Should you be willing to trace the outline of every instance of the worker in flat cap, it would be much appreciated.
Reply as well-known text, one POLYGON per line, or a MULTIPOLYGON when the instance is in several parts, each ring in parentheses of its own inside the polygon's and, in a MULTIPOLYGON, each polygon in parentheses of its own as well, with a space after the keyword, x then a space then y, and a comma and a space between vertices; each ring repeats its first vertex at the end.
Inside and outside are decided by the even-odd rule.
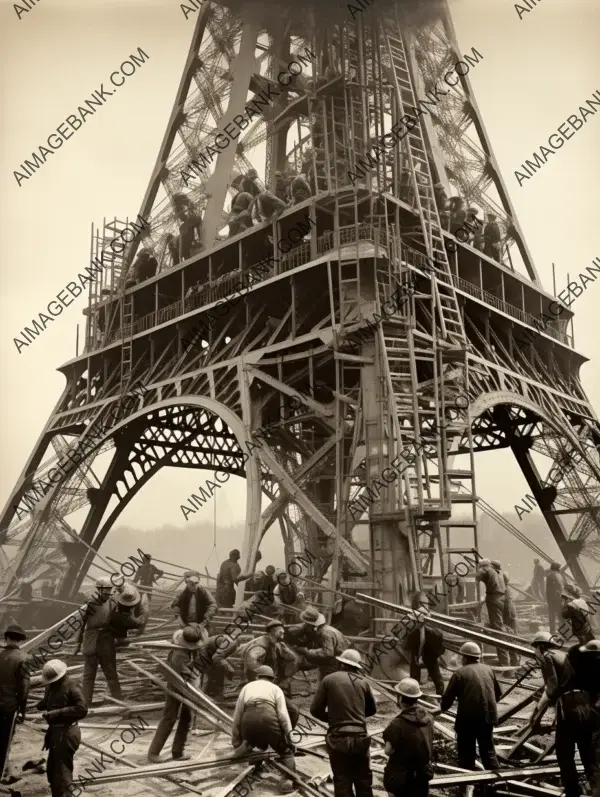
MULTIPOLYGON (((492 565, 491 559, 481 559, 479 563, 479 568, 476 574, 476 580, 484 584, 486 589, 485 602, 488 615, 488 621, 489 627, 495 630, 503 631, 503 618, 506 589, 505 583, 501 574, 496 571, 492 565)), ((500 666, 508 666, 510 662, 508 652, 498 646, 497 651, 497 655, 500 666)))
POLYGON ((458 764, 462 769, 476 770, 476 747, 478 747, 481 760, 485 769, 495 770, 499 768, 493 741, 493 729, 498 720, 497 702, 501 695, 501 690, 493 670, 488 665, 481 663, 482 651, 477 643, 468 640, 460 649, 463 664, 452 676, 442 698, 441 705, 442 712, 448 711, 456 699, 458 704, 455 724, 458 764))
POLYGON ((256 673, 259 667, 263 665, 269 666, 274 670, 276 682, 287 693, 289 693, 291 677, 287 673, 290 668, 298 659, 297 655, 284 643, 284 624, 279 620, 275 619, 266 624, 266 633, 248 642, 242 652, 245 681, 250 682, 256 679, 256 673))
MULTIPOLYGON (((217 577, 216 598, 218 605, 225 608, 231 608, 235 605, 236 592, 235 588, 239 582, 247 581, 253 575, 254 569, 248 573, 242 574, 241 568, 239 562, 241 555, 239 549, 232 549, 229 554, 229 558, 222 563, 217 577)), ((256 563, 262 558, 259 551, 256 558, 256 563)))
POLYGON ((44 740, 44 749, 48 750, 46 770, 52 797, 64 797, 70 793, 73 780, 74 758, 81 741, 81 732, 77 722, 86 716, 88 711, 83 694, 77 683, 68 676, 66 664, 57 658, 45 663, 42 669, 42 681, 45 687, 45 695, 36 708, 43 711, 42 717, 49 723, 44 740))
POLYGON ((16 722, 22 722, 25 717, 30 679, 29 656, 19 648, 27 638, 23 629, 18 624, 10 624, 4 634, 5 645, 0 652, 0 778, 4 775, 6 768, 16 722))
POLYGON ((217 602, 210 591, 200 583, 200 576, 194 571, 185 574, 185 587, 178 595, 171 605, 176 610, 180 626, 185 627, 189 625, 197 626, 202 637, 208 638, 211 618, 216 614, 218 609, 217 602))
MULTIPOLYGON (((275 674, 272 668, 262 664, 255 673, 257 679, 245 685, 240 692, 234 712, 232 732, 232 743, 236 756, 245 755, 254 748, 265 750, 270 747, 279 753, 281 763, 290 771, 295 771, 294 747, 291 734, 299 716, 297 709, 286 698, 282 690, 275 682, 275 674)), ((280 786, 282 793, 291 793, 294 789, 294 784, 289 778, 283 777, 280 786)))

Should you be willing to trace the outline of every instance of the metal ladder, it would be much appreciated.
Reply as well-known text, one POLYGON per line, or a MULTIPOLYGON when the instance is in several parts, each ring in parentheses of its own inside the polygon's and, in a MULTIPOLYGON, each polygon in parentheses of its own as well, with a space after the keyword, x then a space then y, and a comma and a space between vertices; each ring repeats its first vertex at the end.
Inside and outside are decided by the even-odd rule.
MULTIPOLYGON (((440 220, 435 199, 433 181, 424 138, 420 123, 415 120, 416 124, 404 139, 409 143, 406 150, 413 183, 414 195, 424 237, 425 249, 441 279, 431 277, 440 323, 442 337, 450 342, 464 344, 465 334, 457 297, 453 284, 450 265, 445 248, 440 220)), ((398 109, 402 117, 406 115, 406 106, 416 110, 416 99, 404 44, 396 14, 390 11, 382 15, 383 31, 392 67, 398 109)))

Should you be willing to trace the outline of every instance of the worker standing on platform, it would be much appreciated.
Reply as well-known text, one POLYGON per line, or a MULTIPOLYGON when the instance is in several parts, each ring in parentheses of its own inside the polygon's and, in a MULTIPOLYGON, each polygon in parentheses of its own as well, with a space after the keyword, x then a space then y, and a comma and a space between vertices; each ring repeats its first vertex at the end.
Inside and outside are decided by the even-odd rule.
POLYGON ((582 591, 578 586, 567 584, 561 596, 562 604, 561 616, 570 622, 572 634, 578 639, 580 645, 585 645, 596 637, 595 636, 591 626, 589 618, 591 611, 590 607, 582 596, 582 591))
POLYGON ((152 564, 152 558, 150 554, 144 554, 144 559, 143 563, 138 569, 133 579, 133 583, 148 588, 148 598, 150 601, 152 593, 151 590, 157 580, 163 577, 164 572, 152 564))
POLYGON ((202 636, 208 637, 210 621, 218 609, 216 600, 206 587, 201 585, 199 576, 191 572, 185 579, 186 586, 173 602, 171 606, 176 609, 181 627, 185 627, 189 625, 197 625, 202 636))
MULTIPOLYGON (((479 564, 480 568, 476 575, 476 580, 484 584, 486 588, 486 593, 485 600, 488 617, 489 627, 494 630, 503 631, 503 619, 506 590, 504 579, 493 567, 490 559, 481 559, 479 564)), ((497 648, 497 656, 500 666, 505 666, 509 665, 510 660, 506 651, 501 648, 497 648)))
POLYGON ((243 660, 244 676, 247 683, 256 680, 258 670, 263 664, 271 667, 275 674, 275 680, 285 693, 289 693, 290 688, 291 674, 286 674, 297 662, 297 658, 294 652, 283 642, 284 632, 284 627, 282 622, 278 620, 271 620, 266 627, 266 633, 250 641, 243 649, 243 660))
MULTIPOLYGON (((253 574, 253 572, 242 574, 240 566, 238 563, 241 555, 239 549, 233 549, 229 554, 229 558, 222 563, 217 578, 216 599, 219 607, 230 608, 234 606, 236 594, 235 587, 238 583, 248 580, 253 574)), ((260 561, 260 555, 257 555, 257 561, 260 561)))
POLYGON ((70 793, 73 780, 74 756, 81 743, 81 732, 77 723, 87 715, 88 711, 80 688, 67 674, 67 665, 59 659, 53 659, 44 664, 42 671, 42 681, 46 688, 44 697, 36 707, 43 712, 42 717, 49 723, 44 740, 44 749, 48 750, 46 769, 52 797, 64 797, 70 793))
MULTIPOLYGON (((500 560, 492 560, 492 567, 502 576, 505 587, 505 596, 503 610, 503 622, 505 629, 512 633, 516 636, 518 633, 516 608, 510 592, 510 583, 508 575, 502 568, 500 560)), ((517 667, 519 666, 519 655, 513 650, 508 651, 510 665, 517 667)))
POLYGON ((482 762, 485 769, 496 770, 499 766, 495 751, 493 737, 493 729, 498 719, 497 702, 501 695, 501 690, 495 675, 491 668, 481 662, 482 653, 480 648, 475 642, 466 642, 460 649, 463 664, 452 676, 442 698, 441 705, 442 712, 448 711, 457 698, 458 704, 455 724, 458 764, 463 769, 476 770, 476 745, 482 762))
POLYGON ((384 787, 392 797, 428 797, 430 780, 433 774, 432 760, 434 731, 432 718, 424 708, 418 705, 418 700, 423 694, 417 680, 410 678, 404 678, 394 687, 399 697, 400 714, 384 729, 382 736, 385 743, 385 752, 389 759, 384 771, 384 787))
POLYGON ((427 599, 425 593, 419 592, 412 599, 412 608, 419 612, 416 618, 416 626, 406 635, 403 647, 411 654, 410 667, 410 677, 419 683, 422 665, 426 668, 438 695, 443 695, 445 687, 440 668, 439 659, 445 651, 442 634, 436 629, 427 627, 422 616, 429 614, 427 599))
MULTIPOLYGON (((280 755, 281 764, 291 771, 295 772, 295 763, 293 745, 290 739, 290 735, 299 717, 299 712, 293 704, 287 700, 281 688, 274 683, 275 675, 270 667, 263 665, 256 672, 257 679, 242 688, 237 701, 233 718, 232 741, 236 756, 245 755, 254 747, 264 751, 270 746, 280 755)), ((294 783, 284 776, 280 785, 284 794, 294 791, 294 783)))
POLYGON ((9 625, 4 633, 5 646, 0 652, 0 776, 4 775, 16 721, 22 722, 25 717, 30 679, 30 673, 27 665, 29 658, 27 654, 20 650, 20 646, 27 638, 23 629, 17 625, 9 625))
POLYGON ((116 651, 114 631, 111 627, 112 616, 117 604, 111 596, 113 586, 109 578, 103 577, 96 582, 97 594, 86 606, 82 626, 79 632, 76 645, 75 655, 82 651, 84 658, 84 666, 82 679, 84 700, 88 708, 92 703, 98 664, 102 668, 111 697, 122 701, 122 694, 116 666, 116 651))
POLYGON ((300 620, 303 624, 308 637, 313 643, 309 648, 301 646, 296 649, 308 664, 318 668, 320 681, 327 675, 339 669, 339 656, 349 647, 349 643, 340 631, 327 624, 324 616, 313 607, 309 607, 300 614, 300 620))
POLYGON ((328 723, 326 742, 333 777, 335 797, 373 797, 369 752, 370 748, 370 738, 367 733, 366 718, 376 714, 376 702, 368 682, 362 674, 361 657, 357 650, 348 649, 336 658, 342 668, 323 677, 311 704, 310 713, 318 719, 328 723))
MULTIPOLYGON (((190 708, 172 695, 166 695, 165 703, 162 715, 149 749, 147 757, 150 763, 160 763, 160 754, 179 716, 177 727, 172 745, 172 759, 180 761, 189 760, 190 756, 183 753, 191 725, 192 716, 190 708)), ((197 674, 193 667, 193 652, 200 648, 200 635, 197 628, 188 626, 175 632, 172 641, 175 649, 170 651, 167 657, 167 665, 186 681, 193 681, 197 674)), ((167 674, 167 685, 172 689, 177 690, 179 684, 170 682, 167 674)))
POLYGON ((556 562, 552 562, 549 572, 546 577, 546 586, 545 590, 549 616, 549 626, 552 633, 556 630, 556 625, 562 610, 562 595, 566 582, 565 578, 560 569, 560 565, 556 562))

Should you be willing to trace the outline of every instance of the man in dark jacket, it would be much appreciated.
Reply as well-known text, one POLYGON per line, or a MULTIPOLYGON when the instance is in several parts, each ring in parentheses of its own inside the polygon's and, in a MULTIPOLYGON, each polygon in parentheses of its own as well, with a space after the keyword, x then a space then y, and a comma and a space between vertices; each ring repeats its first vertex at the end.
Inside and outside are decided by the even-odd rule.
POLYGON ((561 613, 562 605, 562 594, 564 590, 565 582, 565 578, 560 570, 560 566, 556 561, 551 564, 550 570, 546 578, 546 598, 548 607, 549 619, 549 626, 552 633, 556 630, 556 625, 561 613))
POLYGON ((422 694, 418 681, 412 678, 404 678, 394 687, 399 696, 400 714, 387 726, 382 735, 385 745, 385 752, 389 757, 384 773, 384 787, 394 797, 428 797, 430 780, 433 773, 431 762, 433 751, 433 720, 426 710, 417 704, 422 694))
POLYGON ((19 625, 8 625, 5 634, 5 646, 0 653, 0 776, 4 775, 16 720, 22 722, 25 717, 30 678, 30 674, 28 666, 29 658, 27 654, 20 650, 20 646, 26 639, 26 634, 19 625))
MULTIPOLYGON (((246 574, 242 574, 240 565, 238 563, 241 555, 239 549, 233 549, 229 554, 229 558, 222 563, 217 577, 216 598, 219 606, 226 608, 230 608, 234 606, 236 595, 235 588, 238 583, 248 580, 253 574, 252 572, 246 574)), ((256 560, 259 561, 259 555, 256 560)))
POLYGON ((423 615, 429 614, 426 596, 419 592, 412 599, 412 608, 420 611, 415 626, 406 636, 403 647, 410 652, 410 677, 420 683, 421 667, 425 666, 438 694, 441 696, 444 692, 444 683, 441 673, 439 662, 439 658, 444 652, 443 635, 436 629, 428 628, 423 621, 423 615))
POLYGON ((203 685, 203 690, 208 696, 218 699, 223 699, 224 683, 227 676, 231 677, 235 671, 233 667, 227 659, 236 651, 239 645, 237 641, 223 635, 209 637, 200 644, 197 651, 194 655, 191 666, 195 673, 206 676, 203 685), (224 640, 226 644, 222 645, 224 640))
MULTIPOLYGON (((133 579, 133 583, 150 589, 154 586, 155 582, 159 580, 165 573, 152 564, 152 558, 150 554, 144 554, 144 560, 142 564, 138 569, 133 579)), ((147 594, 151 596, 150 590, 147 594)))
POLYGON ((115 636, 115 646, 120 647, 126 645, 128 633, 131 629, 135 632, 134 636, 140 636, 143 632, 148 621, 150 608, 147 596, 141 593, 133 584, 125 582, 121 590, 116 594, 117 606, 112 612, 110 624, 115 636))
POLYGON ((372 775, 369 756, 370 738, 367 734, 366 718, 376 714, 376 703, 368 682, 362 675, 361 655, 356 651, 347 649, 336 658, 342 668, 336 672, 330 673, 323 678, 312 701, 310 712, 316 718, 328 723, 326 742, 333 777, 335 797, 373 797, 372 784, 372 775))
POLYGON ((533 594, 534 598, 543 600, 545 592, 546 572, 539 559, 534 559, 534 565, 533 576, 531 586, 531 591, 533 594))
POLYGON ((481 650, 475 642, 466 642, 460 649, 463 666, 452 675, 441 701, 441 712, 447 711, 458 698, 458 706, 455 724, 458 764, 461 768, 475 770, 476 744, 484 768, 494 770, 499 768, 493 741, 493 729, 498 720, 497 703, 501 695, 501 690, 494 673, 491 668, 481 662, 481 650))
POLYGON ((80 687, 67 676, 67 665, 59 659, 53 659, 44 664, 42 671, 42 680, 46 688, 44 697, 36 707, 44 712, 42 716, 49 723, 44 742, 44 749, 49 750, 46 768, 52 797, 64 797, 70 793, 73 779, 74 756, 81 742, 81 733, 77 723, 87 715, 88 710, 80 687))
POLYGON ((191 573, 186 579, 186 587, 172 603, 172 608, 176 608, 182 628, 191 624, 198 625, 203 631, 208 637, 208 629, 211 620, 218 610, 217 603, 210 591, 200 584, 199 576, 191 573))
MULTIPOLYGON (((509 578, 506 571, 502 570, 502 566, 500 560, 492 560, 492 566, 503 579, 505 587, 505 596, 503 610, 503 620, 504 630, 518 634, 516 608, 510 591, 509 578)), ((510 664, 515 667, 519 666, 519 656, 516 652, 511 650, 508 653, 510 664)))
MULTIPOLYGON (((476 575, 476 580, 484 584, 486 588, 485 602, 488 615, 490 629, 503 631, 503 619, 506 588, 503 577, 493 568, 490 560, 481 558, 480 567, 476 575)), ((497 656, 500 666, 509 666, 510 660, 507 651, 501 648, 497 648, 497 656)))
POLYGON ((349 643, 339 630, 327 625, 325 617, 313 607, 309 607, 301 613, 299 618, 304 625, 307 634, 312 636, 313 641, 310 647, 296 647, 297 652, 302 656, 308 664, 319 669, 319 679, 322 680, 326 675, 339 669, 339 655, 349 647, 349 643))
POLYGON ((596 637, 595 636, 590 623, 589 617, 592 612, 588 604, 582 596, 582 591, 578 586, 567 584, 561 597, 562 602, 561 613, 562 618, 567 619, 570 623, 573 636, 578 639, 580 645, 585 645, 596 637))

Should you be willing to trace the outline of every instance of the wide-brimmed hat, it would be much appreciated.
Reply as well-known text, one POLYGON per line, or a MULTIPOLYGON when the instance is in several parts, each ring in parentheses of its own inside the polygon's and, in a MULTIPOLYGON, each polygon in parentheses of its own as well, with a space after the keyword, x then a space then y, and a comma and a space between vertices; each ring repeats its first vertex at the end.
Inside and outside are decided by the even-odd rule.
POLYGON ((190 626, 186 626, 186 627, 175 632, 172 639, 172 643, 177 646, 191 650, 195 650, 201 646, 200 635, 198 631, 190 626))
POLYGON ((54 659, 45 663, 42 669, 42 673, 41 675, 43 683, 47 685, 55 682, 61 679, 66 673, 68 669, 66 663, 58 659, 54 659))
POLYGON ((21 626, 17 624, 12 624, 7 627, 5 631, 5 635, 10 635, 20 640, 24 640, 27 639, 27 635, 21 626))
POLYGON ((326 619, 318 610, 313 607, 309 607, 300 613, 299 618, 301 622, 314 626, 318 626, 322 625, 326 623, 326 619))
POLYGON ((335 657, 338 662, 351 666, 357 669, 362 669, 362 659, 360 653, 357 651, 352 649, 348 649, 335 657))
POLYGON ((141 595, 138 589, 134 585, 127 584, 120 593, 117 598, 117 602, 121 605, 129 607, 137 605, 141 600, 141 595))
POLYGON ((393 687, 395 691, 402 696, 410 698, 420 698, 423 694, 420 688, 420 686, 417 680, 409 677, 405 677, 393 687))

